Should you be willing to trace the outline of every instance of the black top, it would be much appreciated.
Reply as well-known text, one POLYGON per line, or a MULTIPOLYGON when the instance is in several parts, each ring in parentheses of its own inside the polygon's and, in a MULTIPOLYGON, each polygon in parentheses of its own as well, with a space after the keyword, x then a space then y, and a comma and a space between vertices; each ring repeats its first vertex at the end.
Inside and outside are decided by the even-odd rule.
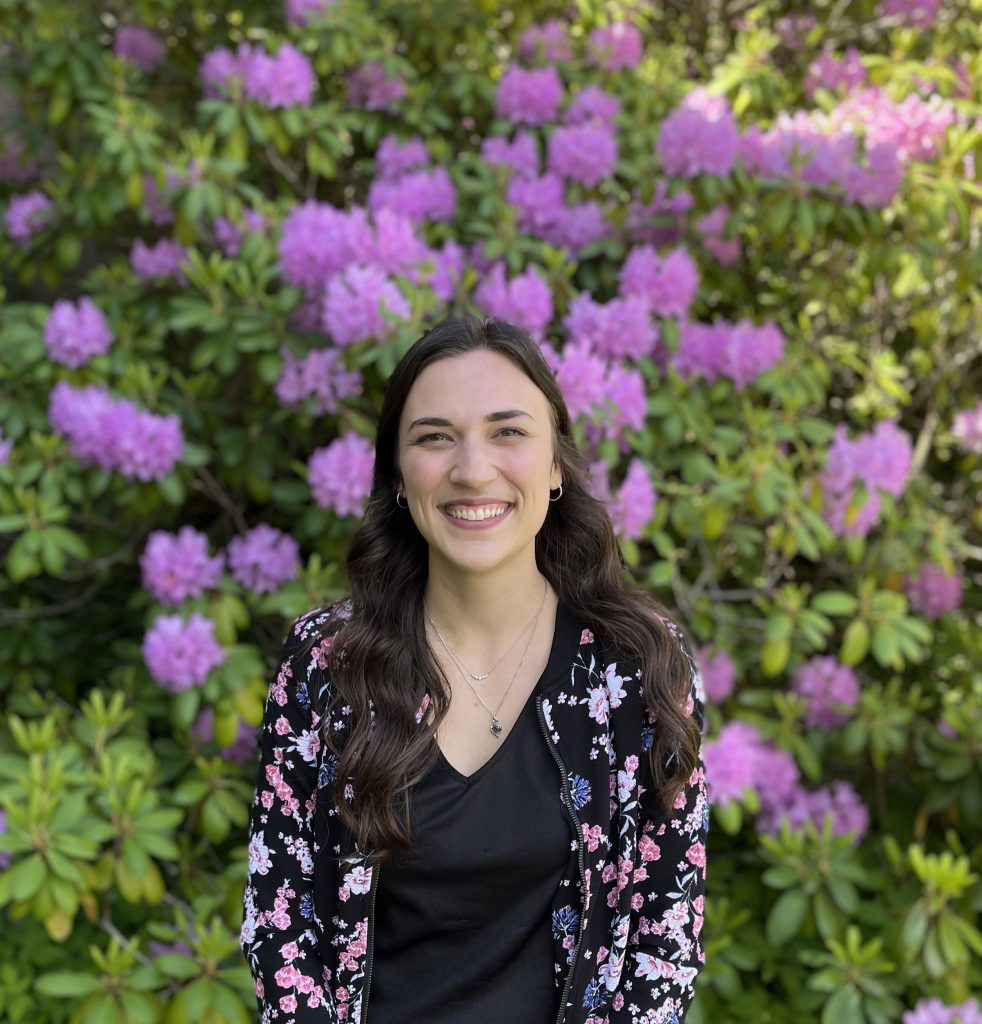
POLYGON ((569 670, 568 651, 581 632, 574 618, 560 604, 549 662, 513 727, 489 760, 470 776, 463 776, 441 754, 413 793, 410 813, 414 839, 414 855, 398 855, 381 864, 376 898, 373 963, 367 1007, 369 1024, 491 1024, 552 1024, 559 1012, 550 909, 576 840, 561 797, 561 775, 542 732, 535 703, 543 683, 569 670))

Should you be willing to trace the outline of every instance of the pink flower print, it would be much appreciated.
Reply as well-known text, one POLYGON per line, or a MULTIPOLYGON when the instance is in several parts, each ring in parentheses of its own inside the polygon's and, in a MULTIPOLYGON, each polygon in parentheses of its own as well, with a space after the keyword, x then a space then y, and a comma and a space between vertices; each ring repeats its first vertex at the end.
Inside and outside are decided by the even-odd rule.
POLYGON ((283 707, 287 702, 287 696, 285 687, 285 683, 282 678, 278 678, 271 688, 270 695, 278 706, 283 707))
POLYGON ((620 771, 617 776, 618 784, 618 798, 622 803, 626 803, 631 799, 635 784, 635 777, 632 772, 620 771))
POLYGON ((563 947, 567 950, 572 950, 576 944, 577 940, 576 936, 570 935, 566 935, 563 939, 563 947))
POLYGON ((314 979, 311 977, 306 975, 300 974, 296 981, 297 990, 301 993, 306 994, 313 992, 315 985, 314 979))
POLYGON ((249 874, 257 873, 261 875, 267 875, 272 863, 269 849, 265 846, 262 835, 257 834, 252 837, 248 849, 249 874))
POLYGON ((350 891, 356 894, 363 894, 369 892, 371 885, 372 869, 368 869, 363 866, 357 866, 345 875, 343 881, 344 885, 350 888, 350 891))
POLYGON ((638 846, 641 857, 644 862, 654 861, 660 859, 661 853, 659 845, 654 842, 649 836, 643 836, 639 842, 638 846))
POLYGON ((622 1009, 624 1004, 624 995, 619 990, 615 995, 613 1001, 613 1008, 618 1011, 622 1009))
POLYGON ((425 694, 422 701, 415 714, 415 720, 417 724, 420 724, 428 709, 430 702, 430 694, 425 694))
POLYGON ((265 790, 261 795, 260 799, 263 807, 268 810, 273 806, 274 795, 271 790, 265 790))
POLYGON ((632 896, 631 906, 633 911, 639 911, 643 908, 644 898, 642 892, 634 892, 632 896))
POLYGON ((323 991, 320 986, 316 986, 309 996, 307 1003, 308 1007, 312 1008, 316 1008, 321 1005, 323 998, 323 991))
POLYGON ((293 1012, 297 1006, 297 1000, 292 994, 280 998, 279 1003, 280 1009, 288 1013, 293 1012))
POLYGON ((304 761, 310 764, 316 763, 316 758, 320 748, 320 739, 317 733, 313 731, 303 731, 297 739, 297 749, 304 761))
POLYGON ((299 973, 292 965, 288 965, 281 968, 275 973, 274 979, 279 987, 283 988, 292 988, 299 973))
POLYGON ((594 642, 594 635, 587 627, 582 630, 580 641, 580 645, 591 644, 594 642))
POLYGON ((601 964, 607 958, 609 951, 606 946, 600 946, 597 952, 596 959, 596 964, 601 964))
POLYGON ((612 864, 609 863, 604 865, 602 876, 602 880, 605 884, 610 882, 616 877, 616 867, 612 864))
POLYGON ((646 868, 643 866, 639 866, 633 873, 633 880, 635 884, 645 881, 648 877, 646 868))
POLYGON ((610 707, 615 708, 619 707, 625 695, 625 690, 623 684, 623 677, 617 674, 617 668, 616 664, 609 664, 605 670, 606 687, 608 694, 609 703, 610 707))
POLYGON ((287 963, 292 963, 299 955, 299 949, 296 942, 289 942, 280 947, 280 953, 281 955, 287 963))
POLYGON ((696 841, 686 852, 686 858, 694 865, 700 867, 704 867, 706 863, 705 846, 701 843, 696 841))
POLYGON ((589 717, 600 724, 604 724, 608 721, 609 707, 608 691, 604 688, 598 687, 591 689, 587 700, 589 717))
POLYGON ((597 850, 602 836, 602 829, 600 825, 589 826, 582 826, 584 840, 588 849, 592 852, 597 850))
POLYGON ((689 917, 688 912, 684 905, 680 903, 666 909, 663 915, 663 920, 672 930, 683 927, 688 921, 689 917))
POLYGON ((699 914, 704 914, 704 896, 700 893, 693 901, 693 909, 699 914))
POLYGON ((631 755, 625 759, 624 766, 625 770, 632 773, 636 772, 639 766, 639 758, 635 755, 631 755))
POLYGON ((643 953, 636 953, 635 957, 637 964, 636 976, 648 980, 654 981, 660 978, 671 978, 675 973, 675 967, 671 963, 654 956, 643 953))
POLYGON ((289 722, 285 716, 280 716, 275 723, 275 729, 278 735, 289 735, 290 731, 291 731, 289 722))
POLYGON ((289 914, 284 910, 276 910, 270 918, 271 923, 277 928, 281 930, 287 930, 291 925, 291 919, 289 914))
POLYGON ((701 932, 704 920, 703 915, 695 915, 693 925, 693 934, 697 939, 701 932))

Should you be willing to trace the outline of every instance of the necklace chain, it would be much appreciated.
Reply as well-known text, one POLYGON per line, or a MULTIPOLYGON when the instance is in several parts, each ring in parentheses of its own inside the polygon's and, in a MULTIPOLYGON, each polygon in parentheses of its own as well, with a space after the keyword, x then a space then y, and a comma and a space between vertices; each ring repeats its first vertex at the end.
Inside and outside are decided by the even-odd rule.
MULTIPOLYGON (((427 611, 427 619, 433 627, 442 644, 458 669, 463 680, 467 684, 491 717, 490 733, 497 739, 503 731, 497 714, 501 709, 508 694, 522 666, 525 662, 535 629, 543 608, 548 591, 548 587, 544 580, 544 589, 539 608, 533 620, 532 629, 525 647, 522 658, 506 688, 496 711, 492 711, 488 706, 477 689, 470 681, 462 668, 456 657, 449 647, 427 611)), ((515 646, 513 642, 509 651, 515 646)))

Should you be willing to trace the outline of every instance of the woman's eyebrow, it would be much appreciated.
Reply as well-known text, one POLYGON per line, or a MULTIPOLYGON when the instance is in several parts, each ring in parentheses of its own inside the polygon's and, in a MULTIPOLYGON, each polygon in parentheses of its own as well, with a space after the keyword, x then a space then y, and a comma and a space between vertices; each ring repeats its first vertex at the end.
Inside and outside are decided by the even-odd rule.
MULTIPOLYGON (((503 410, 490 413, 485 416, 485 421, 492 422, 524 416, 534 420, 530 414, 521 410, 514 409, 510 410, 503 410)), ((436 426, 453 427, 452 421, 438 417, 423 417, 413 420, 408 429, 412 430, 415 426, 436 426)))

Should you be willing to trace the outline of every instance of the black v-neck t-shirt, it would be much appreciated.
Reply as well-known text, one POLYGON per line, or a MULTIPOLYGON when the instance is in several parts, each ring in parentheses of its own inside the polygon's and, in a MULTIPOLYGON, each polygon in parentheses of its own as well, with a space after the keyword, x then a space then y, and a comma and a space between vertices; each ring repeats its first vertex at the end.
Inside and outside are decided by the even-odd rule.
POLYGON ((577 842, 563 801, 560 771, 543 734, 536 705, 543 683, 566 675, 581 632, 574 617, 560 604, 549 662, 514 725, 490 759, 469 777, 459 773, 440 752, 434 765, 413 791, 410 812, 414 841, 413 854, 395 856, 380 865, 375 906, 373 960, 367 1008, 367 1024, 552 1024, 558 1013, 559 995, 555 975, 551 912, 553 900, 577 842))

